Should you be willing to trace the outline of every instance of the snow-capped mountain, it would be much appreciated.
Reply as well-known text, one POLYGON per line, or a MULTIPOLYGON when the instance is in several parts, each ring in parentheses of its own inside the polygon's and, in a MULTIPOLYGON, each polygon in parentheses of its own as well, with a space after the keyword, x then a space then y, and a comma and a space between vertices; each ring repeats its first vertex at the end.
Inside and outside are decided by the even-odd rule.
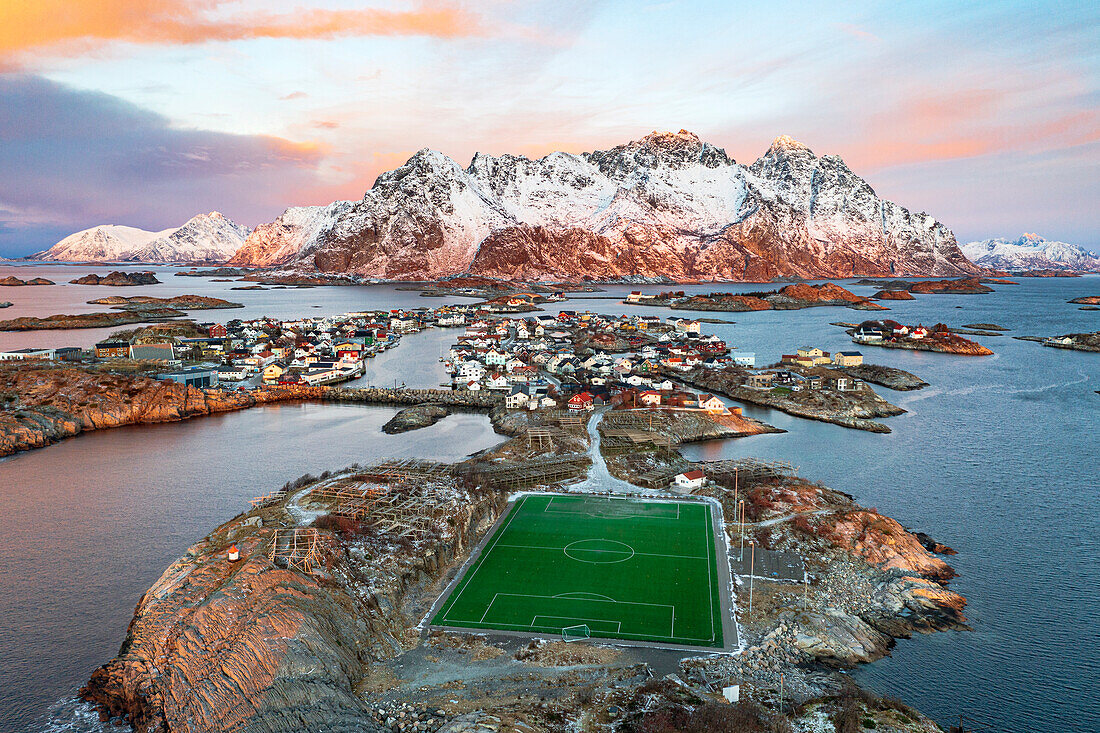
POLYGON ((248 228, 237 224, 217 211, 193 217, 180 227, 156 232, 121 225, 103 225, 84 230, 66 237, 48 250, 31 255, 32 259, 59 261, 205 262, 223 262, 230 258, 242 245, 250 232, 248 228))
POLYGON ((338 201, 326 206, 292 207, 287 209, 274 222, 260 225, 250 234, 245 242, 230 260, 229 264, 245 264, 265 267, 287 263, 298 257, 308 255, 316 246, 319 239, 331 231, 339 217, 353 205, 351 201, 338 201))
POLYGON ((1014 241, 998 238, 969 243, 962 246, 962 251, 974 262, 985 267, 1009 271, 1046 270, 1060 270, 1080 272, 1100 272, 1100 254, 1090 251, 1079 245, 1047 240, 1037 234, 1026 233, 1014 241))
POLYGON ((171 235, 176 229, 169 229, 159 232, 152 232, 133 227, 118 225, 101 225, 74 233, 66 237, 48 249, 31 255, 31 259, 59 261, 122 261, 154 240, 171 235))
POLYGON ((955 275, 980 271, 960 251, 951 232, 932 217, 878 198, 872 188, 835 156, 817 157, 805 146, 785 136, 776 139, 765 155, 748 167, 734 162, 724 151, 685 131, 651 134, 636 142, 586 154, 553 153, 537 160, 511 155, 476 155, 465 170, 442 153, 422 149, 398 169, 382 174, 360 202, 338 202, 326 208, 290 209, 274 223, 258 228, 234 264, 283 264, 295 271, 343 272, 395 279, 428 279, 468 272, 487 276, 543 280, 572 279, 668 278, 678 280, 767 280, 778 276, 839 277, 854 275, 955 275))

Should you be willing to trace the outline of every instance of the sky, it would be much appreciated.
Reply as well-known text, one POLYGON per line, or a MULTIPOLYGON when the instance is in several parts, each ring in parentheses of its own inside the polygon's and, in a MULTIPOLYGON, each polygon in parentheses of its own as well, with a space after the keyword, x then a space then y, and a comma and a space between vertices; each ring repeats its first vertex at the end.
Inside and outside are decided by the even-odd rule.
POLYGON ((954 230, 959 242, 1031 232, 1100 249, 1100 2, 995 2, 793 2, 574 0, 0 0, 0 255, 19 256, 46 248, 73 231, 108 222, 159 230, 214 209, 249 227, 274 219, 287 207, 361 198, 380 172, 397 167, 420 148, 435 148, 465 165, 476 151, 540 156, 557 149, 577 153, 623 144, 655 130, 689 130, 749 164, 781 133, 797 138, 819 155, 838 154, 883 197, 931 214, 954 230))

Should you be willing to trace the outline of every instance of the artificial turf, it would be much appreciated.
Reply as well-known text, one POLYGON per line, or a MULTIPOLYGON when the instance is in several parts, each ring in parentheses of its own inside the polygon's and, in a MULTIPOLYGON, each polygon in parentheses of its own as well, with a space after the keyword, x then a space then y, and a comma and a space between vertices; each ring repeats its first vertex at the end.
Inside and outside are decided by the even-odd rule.
POLYGON ((519 498, 433 618, 436 626, 560 634, 564 628, 585 625, 592 637, 722 648, 722 615, 711 509, 706 503, 569 495, 533 494, 519 498))

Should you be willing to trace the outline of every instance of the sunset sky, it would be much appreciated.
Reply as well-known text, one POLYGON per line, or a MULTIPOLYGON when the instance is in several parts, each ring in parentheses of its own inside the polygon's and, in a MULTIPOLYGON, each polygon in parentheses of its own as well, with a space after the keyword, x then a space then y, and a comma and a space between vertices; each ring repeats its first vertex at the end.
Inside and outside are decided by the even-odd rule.
POLYGON ((747 164, 763 153, 774 136, 789 134, 821 154, 839 154, 884 197, 932 214, 954 230, 960 242, 1029 232, 1100 248, 1100 2, 697 2, 484 0, 476 2, 315 0, 0 0, 0 255, 19 256, 48 246, 70 232, 104 222, 158 229, 178 225, 194 214, 215 209, 248 226, 271 220, 288 206, 360 198, 380 171, 396 167, 422 146, 440 150, 466 165, 475 151, 539 156, 553 150, 581 152, 635 140, 652 130, 690 130, 747 164))

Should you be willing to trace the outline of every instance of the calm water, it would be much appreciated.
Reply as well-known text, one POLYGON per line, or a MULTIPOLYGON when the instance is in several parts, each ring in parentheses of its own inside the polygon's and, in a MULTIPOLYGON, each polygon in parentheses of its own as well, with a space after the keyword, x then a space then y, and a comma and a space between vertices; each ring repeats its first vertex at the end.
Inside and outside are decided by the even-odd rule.
MULTIPOLYGON (((876 690, 902 698, 946 724, 963 714, 998 731, 1100 730, 1100 704, 1094 695, 1100 677, 1098 532, 1100 368, 1100 355, 1056 350, 1003 337, 976 337, 997 356, 972 358, 861 347, 871 361, 909 369, 934 385, 913 393, 880 392, 911 412, 885 421, 895 430, 890 436, 863 433, 751 407, 745 411, 791 431, 786 434, 696 445, 685 451, 694 458, 753 456, 791 460, 806 477, 818 479, 958 549, 951 563, 962 573, 952 587, 967 596, 973 631, 922 636, 898 644, 893 657, 857 670, 855 677, 876 690)), ((451 416, 428 430, 388 437, 378 431, 393 410, 347 406, 305 405, 270 407, 179 424, 98 432, 0 462, 0 645, 0 730, 39 730, 50 703, 69 697, 93 668, 116 653, 138 597, 187 546, 246 505, 246 500, 298 476, 387 454, 456 458, 497 441, 483 416, 451 416)), ((1100 292, 1100 277, 1026 281, 984 296, 918 296, 918 300, 891 304, 888 316, 904 322, 998 323, 1018 334, 1046 335, 1100 329, 1100 312, 1080 311, 1066 299, 1100 292)), ((165 284, 130 290, 165 295, 197 292, 248 302, 247 310, 199 312, 200 321, 442 303, 388 286, 228 292, 229 284, 173 277, 166 269, 165 284)), ((832 350, 854 347, 833 321, 858 321, 872 315, 840 308, 713 315, 738 322, 707 327, 741 349, 756 351, 761 364, 806 343, 832 350)), ((397 378, 412 386, 430 386, 442 379, 437 357, 455 333, 437 329, 413 336, 372 363, 363 381, 380 385, 397 378)), ((21 300, 0 317, 70 311, 109 288, 4 288, 0 300, 21 300)), ((42 344, 90 343, 100 337, 86 332, 0 335, 0 349, 42 344)), ((572 300, 564 307, 615 313, 631 311, 666 314, 665 310, 625 306, 614 300, 572 300)), ((16 269, 19 275, 66 280, 97 268, 16 269)), ((70 710, 53 713, 71 722, 70 710)))

